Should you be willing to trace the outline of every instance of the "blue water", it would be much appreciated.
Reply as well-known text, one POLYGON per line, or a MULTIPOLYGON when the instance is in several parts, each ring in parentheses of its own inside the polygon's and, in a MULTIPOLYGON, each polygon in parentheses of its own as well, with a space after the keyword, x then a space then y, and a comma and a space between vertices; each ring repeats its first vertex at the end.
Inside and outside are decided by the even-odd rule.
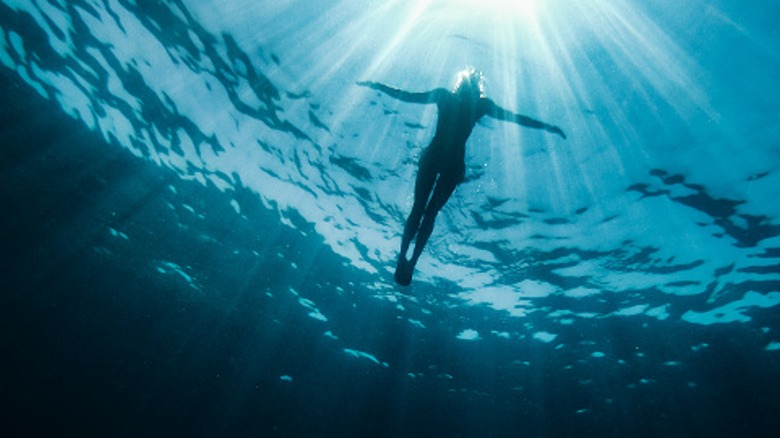
POLYGON ((779 426, 780 300, 780 43, 775 2, 597 0, 572 4, 562 0, 270 1, 35 0, 0 3, 0 140, 0 246, 3 427, 14 436, 74 434, 112 436, 774 436, 779 426), (458 71, 470 65, 485 73, 487 96, 506 109, 563 127, 567 139, 487 118, 479 122, 466 145, 466 178, 443 209, 409 287, 396 286, 392 276, 404 222, 412 206, 417 160, 436 128, 436 106, 404 103, 356 84, 369 79, 413 92, 451 87, 458 71))

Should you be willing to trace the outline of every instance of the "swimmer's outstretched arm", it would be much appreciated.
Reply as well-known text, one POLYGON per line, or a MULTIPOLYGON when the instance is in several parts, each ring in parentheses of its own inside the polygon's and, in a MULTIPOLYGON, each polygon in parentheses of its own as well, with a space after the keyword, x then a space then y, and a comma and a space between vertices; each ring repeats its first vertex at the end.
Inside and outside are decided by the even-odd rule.
POLYGON ((405 102, 426 104, 429 103, 437 103, 441 98, 443 94, 448 93, 447 90, 440 88, 425 92, 409 92, 388 86, 380 83, 365 81, 361 81, 356 84, 380 91, 394 98, 405 102))
POLYGON ((541 129, 551 133, 559 135, 564 139, 566 139, 566 135, 559 127, 542 122, 520 114, 516 114, 499 106, 492 101, 488 99, 486 114, 487 115, 496 119, 515 123, 521 126, 537 129, 541 129))

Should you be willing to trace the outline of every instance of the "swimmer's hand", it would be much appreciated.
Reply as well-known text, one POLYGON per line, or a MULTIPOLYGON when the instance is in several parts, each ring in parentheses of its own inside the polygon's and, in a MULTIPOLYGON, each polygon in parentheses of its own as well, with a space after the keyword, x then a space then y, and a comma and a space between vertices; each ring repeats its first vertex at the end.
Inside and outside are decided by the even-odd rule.
POLYGON ((565 140, 567 137, 560 127, 550 125, 545 129, 549 132, 560 136, 565 140))
POLYGON ((375 87, 377 84, 373 82, 367 81, 357 81, 356 84, 360 86, 363 86, 371 88, 375 88, 375 87))

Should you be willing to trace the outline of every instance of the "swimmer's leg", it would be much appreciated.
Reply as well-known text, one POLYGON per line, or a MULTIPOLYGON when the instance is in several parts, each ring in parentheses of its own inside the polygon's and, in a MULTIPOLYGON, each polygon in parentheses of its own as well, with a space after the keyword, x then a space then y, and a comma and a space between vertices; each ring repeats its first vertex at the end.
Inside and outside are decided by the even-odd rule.
POLYGON ((416 178, 415 187, 414 202, 412 210, 405 224, 399 256, 399 261, 402 257, 406 261, 406 255, 410 244, 412 240, 418 232, 421 220, 426 209, 426 205, 430 196, 437 177, 437 172, 430 164, 424 155, 420 162, 418 173, 416 178))
POLYGON ((455 179, 440 177, 435 188, 427 207, 416 237, 413 254, 409 262, 410 268, 410 278, 413 270, 434 228, 435 217, 448 200, 458 184, 455 179))
POLYGON ((415 194, 414 205, 405 225, 394 277, 396 282, 403 286, 409 285, 411 281, 413 266, 409 262, 407 258, 407 253, 411 242, 418 233, 423 215, 426 210, 426 206, 438 174, 427 161, 424 156, 420 163, 420 167, 416 178, 415 187, 415 194))
POLYGON ((403 254, 399 255, 399 256, 394 276, 395 282, 402 286, 408 286, 411 282, 412 275, 413 269, 409 262, 403 254))

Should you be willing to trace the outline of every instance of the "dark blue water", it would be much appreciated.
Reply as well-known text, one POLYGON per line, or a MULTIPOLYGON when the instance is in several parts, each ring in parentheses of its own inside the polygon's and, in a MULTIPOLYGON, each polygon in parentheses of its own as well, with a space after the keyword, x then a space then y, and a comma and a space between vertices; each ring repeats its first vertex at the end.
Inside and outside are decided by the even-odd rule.
POLYGON ((79 434, 93 436, 774 436, 779 425, 780 321, 780 147, 778 143, 780 38, 773 19, 780 11, 773 3, 596 1, 576 6, 559 1, 427 2, 235 2, 38 0, 0 3, 0 206, 0 389, 4 435, 18 436, 79 434), (467 144, 466 177, 443 210, 409 287, 396 286, 392 274, 404 221, 411 208, 416 163, 436 124, 436 107, 402 103, 354 84, 369 79, 414 91, 451 87, 455 72, 469 64, 485 71, 488 97, 510 110, 562 126, 567 140, 493 120, 480 121, 467 144))

